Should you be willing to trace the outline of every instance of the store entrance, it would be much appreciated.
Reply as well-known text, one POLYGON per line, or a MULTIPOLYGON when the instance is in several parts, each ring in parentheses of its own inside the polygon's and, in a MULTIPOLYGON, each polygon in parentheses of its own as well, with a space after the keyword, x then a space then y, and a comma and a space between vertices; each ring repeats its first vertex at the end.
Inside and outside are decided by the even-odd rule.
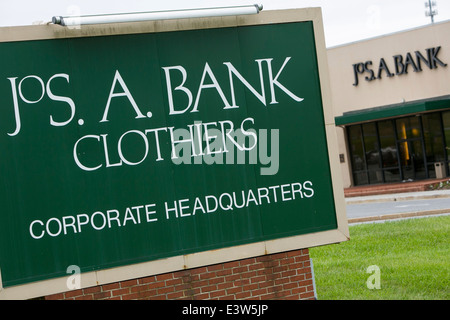
POLYGON ((437 112, 430 112, 355 124, 347 127, 347 133, 352 173, 353 183, 356 187, 360 185, 414 181, 428 179, 440 179, 450 176, 450 103, 447 109, 437 112))
POLYGON ((402 177, 403 181, 409 181, 421 179, 425 179, 427 177, 426 166, 426 161, 423 144, 423 140, 419 138, 420 139, 407 139, 398 141, 398 147, 400 159, 402 177))

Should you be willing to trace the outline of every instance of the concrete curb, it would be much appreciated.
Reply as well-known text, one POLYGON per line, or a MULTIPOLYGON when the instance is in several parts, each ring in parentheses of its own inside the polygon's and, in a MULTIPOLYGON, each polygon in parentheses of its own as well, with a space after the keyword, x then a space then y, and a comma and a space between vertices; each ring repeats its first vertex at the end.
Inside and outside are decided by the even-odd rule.
POLYGON ((438 210, 434 210, 415 212, 402 213, 390 214, 375 216, 355 218, 348 219, 348 223, 350 224, 366 222, 380 221, 396 219, 404 218, 408 218, 433 215, 440 214, 450 213, 450 209, 440 209, 438 210))
POLYGON ((446 190, 447 191, 432 191, 418 192, 406 193, 390 194, 369 196, 357 197, 349 197, 345 199, 347 205, 352 204, 358 204, 378 202, 403 201, 425 199, 450 198, 450 191, 446 190))

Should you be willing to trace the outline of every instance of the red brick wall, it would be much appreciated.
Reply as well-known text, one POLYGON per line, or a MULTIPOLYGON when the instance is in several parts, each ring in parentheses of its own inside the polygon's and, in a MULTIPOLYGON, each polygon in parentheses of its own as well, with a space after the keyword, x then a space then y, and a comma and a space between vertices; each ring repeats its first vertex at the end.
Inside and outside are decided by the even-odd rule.
POLYGON ((101 300, 105 299, 128 300, 132 299, 136 300, 151 299, 174 300, 178 299, 201 300, 219 299, 234 300, 240 300, 255 299, 259 300, 306 299, 314 299, 313 282, 308 248, 282 253, 263 256, 180 271, 102 285, 46 296, 45 300, 70 299, 101 300))

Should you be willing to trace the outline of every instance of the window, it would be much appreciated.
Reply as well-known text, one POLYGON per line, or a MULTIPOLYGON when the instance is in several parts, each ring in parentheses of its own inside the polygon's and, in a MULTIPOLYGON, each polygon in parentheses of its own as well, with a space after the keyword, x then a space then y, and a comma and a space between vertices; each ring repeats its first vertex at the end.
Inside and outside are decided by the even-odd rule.
POLYGON ((412 116, 408 117, 402 118, 396 120, 397 128, 397 136, 399 140, 419 138, 421 137, 420 117, 416 116, 412 116))
POLYGON ((348 128, 350 148, 351 150, 351 161, 355 185, 368 184, 368 179, 366 169, 366 163, 365 159, 363 142, 362 137, 362 131, 360 125, 356 125, 348 128))
POLYGON ((387 120, 378 122, 378 126, 380 143, 380 147, 382 162, 382 166, 384 174, 385 182, 392 182, 401 181, 398 158, 395 135, 394 125, 392 120, 387 120))
POLYGON ((436 177, 435 164, 445 162, 447 171, 448 160, 450 156, 450 133, 450 111, 422 114, 349 126, 347 130, 354 185, 374 184, 388 182, 395 182, 416 180, 436 177))
POLYGON ((445 146, 443 136, 441 117, 441 113, 432 113, 422 115, 424 138, 426 150, 426 160, 428 165, 428 169, 430 177, 436 177, 435 168, 435 163, 445 162, 445 146))
POLYGON ((450 144, 450 111, 446 111, 448 112, 443 112, 442 115, 443 121, 444 133, 446 144, 447 147, 445 148, 446 150, 447 159, 450 158, 450 148, 448 147, 450 144))
POLYGON ((369 183, 381 183, 383 182, 381 166, 381 161, 379 149, 377 128, 376 127, 376 123, 368 123, 362 125, 363 138, 364 142, 364 146, 367 166, 369 178, 369 183))

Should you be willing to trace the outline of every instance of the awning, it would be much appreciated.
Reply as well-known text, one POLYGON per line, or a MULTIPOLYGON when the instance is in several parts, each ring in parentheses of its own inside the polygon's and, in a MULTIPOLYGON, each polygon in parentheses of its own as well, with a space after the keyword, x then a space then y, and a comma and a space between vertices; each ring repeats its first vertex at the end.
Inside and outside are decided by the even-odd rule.
POLYGON ((404 116, 421 113, 446 109, 450 109, 450 96, 446 96, 435 100, 423 100, 399 104, 354 111, 344 113, 342 116, 335 117, 335 126, 342 126, 377 120, 381 120, 389 118, 404 116))

